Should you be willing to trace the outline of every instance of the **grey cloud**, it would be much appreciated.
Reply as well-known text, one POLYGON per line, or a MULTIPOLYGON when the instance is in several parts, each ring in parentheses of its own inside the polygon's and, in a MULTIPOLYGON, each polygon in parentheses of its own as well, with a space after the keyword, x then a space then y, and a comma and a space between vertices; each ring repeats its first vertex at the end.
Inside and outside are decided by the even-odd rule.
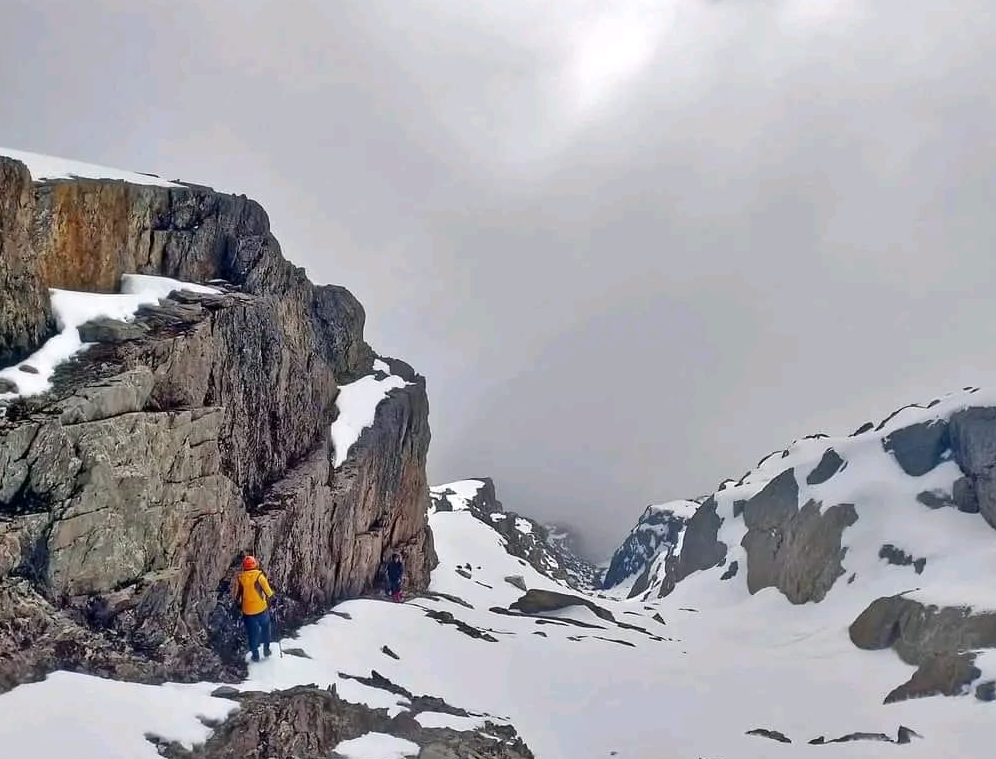
POLYGON ((1 144, 186 178, 257 197, 267 208, 286 253, 318 280, 346 284, 367 306, 369 338, 380 351, 407 358, 429 377, 434 435, 429 474, 437 481, 490 473, 511 508, 580 525, 600 553, 610 550, 646 503, 700 494, 793 438, 817 431, 844 432, 903 403, 993 378, 996 322, 992 317, 996 95, 996 15, 987 0, 839 0, 636 2, 627 5, 656 36, 639 70, 580 106, 570 56, 605 5, 591 2, 485 4, 378 0, 267 4, 249 13, 244 3, 16 2, 3 8, 8 38, 0 52, 1 144))

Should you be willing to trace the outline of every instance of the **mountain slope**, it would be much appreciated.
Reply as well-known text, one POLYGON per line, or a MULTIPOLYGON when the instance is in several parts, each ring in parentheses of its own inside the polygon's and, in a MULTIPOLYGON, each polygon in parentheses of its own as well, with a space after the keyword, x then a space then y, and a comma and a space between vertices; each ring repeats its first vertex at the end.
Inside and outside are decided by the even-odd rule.
POLYGON ((570 548, 569 537, 559 530, 551 531, 550 527, 516 513, 506 511, 497 499, 493 481, 489 477, 459 481, 430 488, 431 508, 430 513, 467 510, 476 518, 499 533, 502 537, 509 553, 527 562, 537 571, 553 579, 564 581, 572 587, 585 589, 594 587, 599 571, 589 562, 575 554, 570 548))

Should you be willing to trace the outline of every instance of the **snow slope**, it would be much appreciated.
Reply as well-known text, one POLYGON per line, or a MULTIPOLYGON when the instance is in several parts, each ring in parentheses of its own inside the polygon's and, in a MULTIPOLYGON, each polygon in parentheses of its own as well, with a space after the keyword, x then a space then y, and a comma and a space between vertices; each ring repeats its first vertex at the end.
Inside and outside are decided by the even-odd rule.
POLYGON ((0 401, 43 393, 51 388, 51 380, 58 366, 88 347, 81 339, 78 328, 89 321, 101 317, 130 322, 142 305, 154 305, 174 291, 185 290, 200 293, 219 293, 218 289, 157 276, 125 274, 122 278, 121 293, 96 293, 49 289, 52 308, 59 331, 34 353, 16 365, 0 370, 0 377, 13 383, 18 389, 13 392, 0 392, 0 401), (20 369, 25 366, 33 368, 34 372, 20 369))
POLYGON ((155 175, 120 170, 58 157, 0 147, 0 155, 20 161, 26 165, 34 181, 82 178, 120 180, 134 184, 168 187, 179 187, 183 185, 166 181, 155 175))

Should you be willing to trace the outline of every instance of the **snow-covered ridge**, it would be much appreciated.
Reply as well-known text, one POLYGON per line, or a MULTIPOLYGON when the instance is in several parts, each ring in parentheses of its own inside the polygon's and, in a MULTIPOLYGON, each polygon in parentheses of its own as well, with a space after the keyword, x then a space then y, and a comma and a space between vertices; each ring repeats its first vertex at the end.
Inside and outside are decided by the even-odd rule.
POLYGON ((698 502, 686 499, 648 506, 621 546, 612 557, 603 579, 602 588, 615 589, 617 593, 632 591, 637 594, 645 590, 644 583, 638 579, 660 554, 665 557, 679 549, 681 535, 685 524, 700 506, 698 502))
POLYGON ((154 305, 174 291, 185 290, 197 293, 217 294, 221 291, 214 288, 164 277, 132 274, 124 274, 120 293, 95 293, 53 289, 49 290, 58 333, 47 341, 34 353, 16 365, 0 370, 0 380, 7 380, 0 384, 0 401, 37 395, 50 389, 52 379, 58 367, 91 345, 82 341, 78 328, 90 321, 102 317, 131 323, 141 306, 154 305), (3 391, 8 382, 17 389, 3 391))
POLYGON ((43 181, 80 178, 95 179, 118 180, 134 184, 168 187, 181 187, 182 185, 164 180, 154 175, 116 169, 59 157, 0 147, 0 156, 8 157, 19 161, 26 165, 34 181, 43 181))

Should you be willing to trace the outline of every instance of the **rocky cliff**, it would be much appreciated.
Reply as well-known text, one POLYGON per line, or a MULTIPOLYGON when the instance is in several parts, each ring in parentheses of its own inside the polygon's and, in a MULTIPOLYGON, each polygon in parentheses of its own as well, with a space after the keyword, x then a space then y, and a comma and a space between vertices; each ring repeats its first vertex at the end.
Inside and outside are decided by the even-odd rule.
MULTIPOLYGON (((48 288, 115 293, 128 273, 215 284, 215 293, 178 292, 140 309, 132 321, 96 320, 79 329, 88 349, 59 367, 48 392, 0 401, 0 690, 61 667, 139 680, 231 677, 244 668, 237 616, 226 599, 227 585, 244 552, 257 555, 279 593, 278 625, 283 631, 370 587, 385 552, 402 551, 413 588, 424 587, 435 559, 425 517, 429 499, 424 464, 430 437, 425 380, 402 361, 377 359, 363 337, 364 309, 346 289, 309 283, 304 271, 285 261, 262 208, 253 201, 195 186, 162 186, 82 179, 32 182, 25 165, 0 156, 0 368, 22 362, 58 330, 48 288), (339 393, 350 382, 388 376, 400 377, 376 408, 375 418, 340 462, 330 432, 337 418, 339 393)), ((16 375, 0 392, 17 391, 16 375)), ((20 371, 38 371, 26 361, 20 371)))

